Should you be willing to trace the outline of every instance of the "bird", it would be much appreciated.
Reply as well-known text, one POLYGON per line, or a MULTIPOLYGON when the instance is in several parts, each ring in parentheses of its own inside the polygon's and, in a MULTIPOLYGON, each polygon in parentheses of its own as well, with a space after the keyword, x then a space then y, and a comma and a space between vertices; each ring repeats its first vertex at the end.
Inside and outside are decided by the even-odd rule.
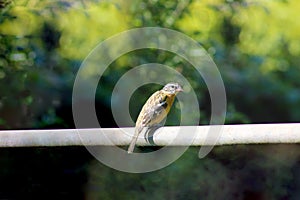
POLYGON ((162 89, 157 91, 151 95, 143 106, 140 112, 136 121, 135 130, 134 134, 131 141, 127 152, 130 153, 128 154, 133 153, 135 146, 136 143, 139 135, 145 127, 151 128, 152 127, 156 126, 165 119, 171 108, 175 98, 178 93, 183 91, 182 87, 177 83, 173 82, 170 83, 166 84, 162 89))

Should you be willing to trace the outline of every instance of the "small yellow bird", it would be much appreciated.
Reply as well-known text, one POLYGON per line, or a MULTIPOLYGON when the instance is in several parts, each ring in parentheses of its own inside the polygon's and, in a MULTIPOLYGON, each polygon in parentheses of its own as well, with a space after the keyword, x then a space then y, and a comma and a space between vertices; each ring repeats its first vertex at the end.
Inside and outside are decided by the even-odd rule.
POLYGON ((145 127, 152 127, 159 124, 167 115, 174 101, 175 97, 179 92, 183 91, 182 87, 177 83, 168 83, 160 90, 155 92, 147 101, 142 108, 141 112, 140 112, 136 122, 135 131, 135 132, 128 149, 128 153, 132 153, 134 150, 135 145, 138 137, 140 133, 143 129, 145 127))

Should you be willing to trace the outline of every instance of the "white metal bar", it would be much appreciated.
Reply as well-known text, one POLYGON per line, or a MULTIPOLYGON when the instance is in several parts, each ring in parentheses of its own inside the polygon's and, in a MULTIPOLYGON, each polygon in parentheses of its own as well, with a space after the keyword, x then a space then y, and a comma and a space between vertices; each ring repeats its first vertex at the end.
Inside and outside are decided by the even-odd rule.
MULTIPOLYGON (((219 134, 217 133, 210 133, 209 131, 212 126, 181 126, 163 127, 154 132, 153 139, 154 144, 159 145, 185 146, 189 145, 193 146, 206 145, 218 145, 241 144, 254 144, 277 143, 300 143, 300 123, 293 123, 289 124, 259 124, 237 125, 227 125, 221 126, 222 130, 216 142, 209 139, 212 135, 208 134, 219 134)), ((113 145, 128 145, 135 129, 131 127, 129 128, 112 128, 90 129, 71 129, 49 130, 8 130, 0 131, 0 147, 25 147, 48 146, 61 146, 96 145, 110 146, 113 145)), ((143 132, 137 141, 137 145, 154 145, 148 143, 144 138, 143 132)))

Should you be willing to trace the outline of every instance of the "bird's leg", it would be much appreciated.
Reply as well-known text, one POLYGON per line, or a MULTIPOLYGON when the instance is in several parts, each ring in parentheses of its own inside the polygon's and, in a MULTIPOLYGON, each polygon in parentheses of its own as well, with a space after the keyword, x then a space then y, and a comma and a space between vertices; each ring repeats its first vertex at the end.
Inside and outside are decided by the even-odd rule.
POLYGON ((155 145, 153 138, 153 136, 157 129, 161 128, 163 125, 162 123, 158 123, 158 124, 153 125, 149 127, 147 127, 147 129, 145 133, 144 137, 147 142, 152 145, 155 145))

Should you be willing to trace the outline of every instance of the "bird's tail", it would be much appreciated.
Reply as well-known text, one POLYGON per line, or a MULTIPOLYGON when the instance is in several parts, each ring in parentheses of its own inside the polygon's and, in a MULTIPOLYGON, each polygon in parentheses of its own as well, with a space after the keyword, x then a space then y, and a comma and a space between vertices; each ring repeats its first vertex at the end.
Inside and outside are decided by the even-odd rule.
POLYGON ((130 154, 131 153, 133 153, 135 147, 136 141, 137 143, 138 136, 141 131, 141 130, 142 129, 137 127, 135 130, 134 136, 133 136, 131 141, 127 152, 130 154))

